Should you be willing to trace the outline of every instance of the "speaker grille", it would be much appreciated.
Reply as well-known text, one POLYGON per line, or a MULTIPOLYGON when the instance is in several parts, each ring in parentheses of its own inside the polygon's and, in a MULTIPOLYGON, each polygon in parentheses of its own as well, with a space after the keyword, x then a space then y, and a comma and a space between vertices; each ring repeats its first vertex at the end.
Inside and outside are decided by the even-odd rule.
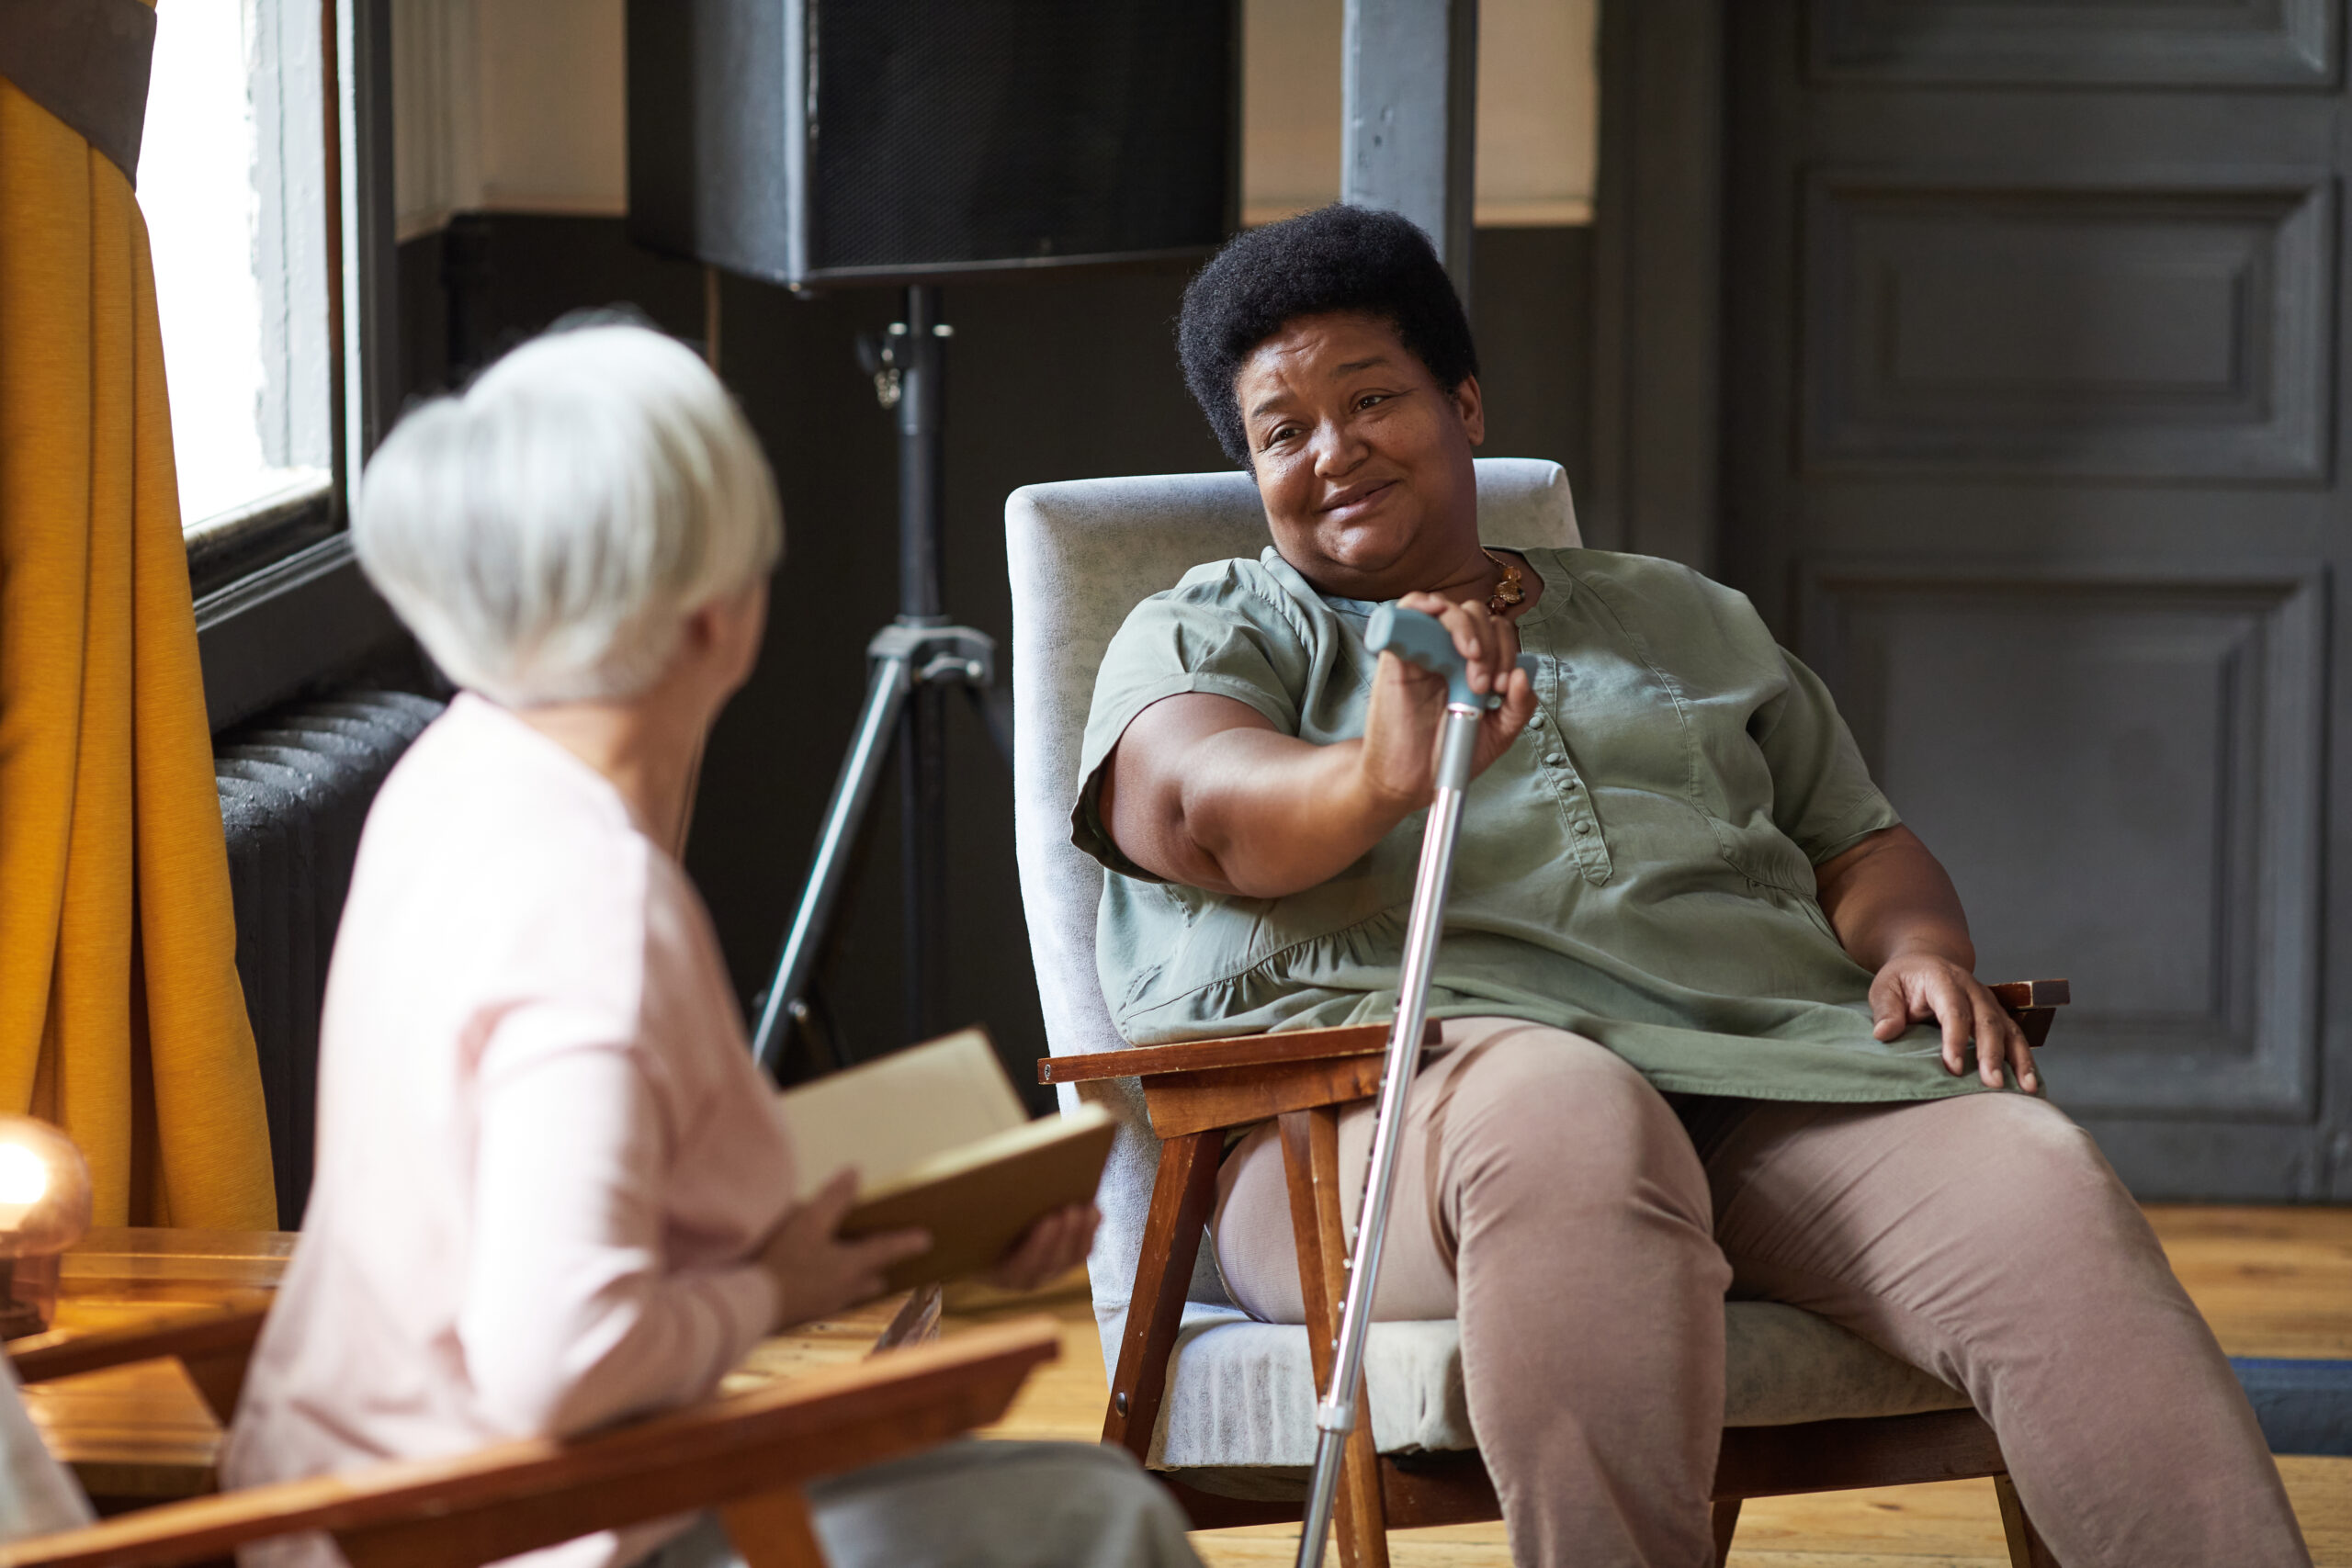
POLYGON ((809 270, 948 270, 977 265, 1211 247, 1226 236, 1236 150, 1234 13, 1229 0, 806 0, 810 6, 809 270))

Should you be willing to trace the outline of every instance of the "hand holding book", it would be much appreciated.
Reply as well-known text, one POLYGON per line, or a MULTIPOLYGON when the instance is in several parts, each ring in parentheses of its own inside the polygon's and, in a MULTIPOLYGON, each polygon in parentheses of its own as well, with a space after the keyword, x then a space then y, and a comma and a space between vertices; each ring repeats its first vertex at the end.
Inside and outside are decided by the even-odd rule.
POLYGON ((842 1168, 807 1200, 789 1212, 769 1238, 757 1259, 776 1287, 777 1309, 771 1331, 778 1331, 822 1317, 883 1293, 888 1269, 929 1251, 933 1242, 928 1232, 915 1228, 893 1230, 846 1240, 836 1233, 857 1200, 857 1178, 854 1169, 842 1168))
MULTIPOLYGON (((803 1213, 826 1201, 821 1238, 838 1253, 913 1229, 929 1233, 930 1249, 879 1248, 865 1265, 883 1271, 869 1294, 973 1274, 1015 1290, 1041 1284, 1084 1258, 1097 1219, 1091 1201, 1111 1144, 1113 1122, 1098 1106, 1030 1122, 984 1032, 973 1028, 794 1089, 779 1099, 799 1173, 803 1213), (854 1201, 842 1207, 835 1191, 854 1168, 854 1201)), ((820 1271, 849 1269, 850 1258, 810 1254, 820 1271)), ((832 1279, 829 1290, 871 1283, 863 1271, 832 1279)))

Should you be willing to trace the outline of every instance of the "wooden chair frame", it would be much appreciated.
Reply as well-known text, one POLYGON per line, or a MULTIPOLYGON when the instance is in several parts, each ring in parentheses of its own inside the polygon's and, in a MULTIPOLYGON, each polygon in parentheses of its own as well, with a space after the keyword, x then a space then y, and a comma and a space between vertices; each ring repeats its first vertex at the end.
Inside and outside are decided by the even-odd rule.
MULTIPOLYGON (((86 1528, 0 1544, 0 1568, 164 1568, 220 1559, 244 1544, 303 1531, 327 1532, 353 1568, 468 1568, 596 1531, 716 1507, 749 1568, 820 1568, 824 1560, 802 1492, 804 1483, 918 1451, 1001 1418, 1033 1368, 1059 1355, 1059 1326, 1048 1318, 1030 1318, 907 1348, 573 1440, 535 1439, 502 1444, 449 1459, 406 1462, 201 1497, 121 1515, 86 1528)), ((9 1348, 21 1380, 34 1382, 165 1355, 177 1356, 225 1422, 266 1314, 246 1310, 150 1328, 17 1340, 9 1348)), ((924 1312, 901 1313, 882 1346, 920 1339, 937 1317, 935 1293, 924 1312)))
MULTIPOLYGON (((1346 1263, 1338 1155, 1340 1110, 1378 1093, 1388 1025, 1378 1024, 1230 1038, 1041 1060, 1039 1080, 1052 1084, 1137 1077, 1161 1150, 1102 1436, 1146 1461, 1166 1392, 1167 1375, 1229 1129, 1272 1119, 1279 1121, 1313 1366, 1319 1387, 1329 1376, 1346 1263)), ((1743 1498, 1981 1477, 1994 1478, 2014 1568, 2056 1568, 2055 1561, 2017 1498, 1992 1429, 1973 1409, 1779 1427, 1724 1428, 1713 1490, 1717 1563, 1725 1561, 1743 1498)), ((1375 1453, 1366 1389, 1358 1383, 1358 1422, 1344 1456, 1335 1518, 1343 1568, 1387 1568, 1386 1529, 1491 1521, 1502 1517, 1491 1480, 1476 1452, 1396 1459, 1375 1453)), ((1161 1474, 1199 1529, 1300 1520, 1302 1505, 1235 1500, 1204 1493, 1161 1474)), ((2008 982, 1991 988, 2036 1049, 2046 1040, 2056 1009, 2069 999, 2066 981, 2008 982)))

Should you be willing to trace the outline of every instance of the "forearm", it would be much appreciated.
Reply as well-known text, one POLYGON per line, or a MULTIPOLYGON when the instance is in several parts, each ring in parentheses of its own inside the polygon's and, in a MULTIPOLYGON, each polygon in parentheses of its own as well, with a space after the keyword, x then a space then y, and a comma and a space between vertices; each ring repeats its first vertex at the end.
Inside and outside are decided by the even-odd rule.
POLYGON ((707 1393, 771 1323, 776 1292, 752 1263, 678 1272, 668 1266, 662 1242, 664 1140, 649 1091, 621 1051, 582 1050, 534 1062, 528 1071, 487 1074, 475 1159, 473 1232, 458 1333, 482 1406, 510 1432, 565 1436, 623 1416, 678 1404, 707 1393))
POLYGON ((1898 954, 1918 953, 1942 957, 1970 972, 1975 967, 1975 953, 1961 902, 1948 874, 1911 830, 1899 827, 1875 833, 1816 868, 1819 903, 1843 946, 1860 965, 1875 972, 1898 954))
POLYGON ((1358 739, 1320 746, 1263 729, 1235 728, 1204 739, 1189 758, 1179 794, 1181 831, 1195 860, 1183 880, 1216 891, 1259 897, 1281 897, 1320 885, 1359 859, 1414 809, 1416 802, 1380 795, 1365 779, 1358 739))

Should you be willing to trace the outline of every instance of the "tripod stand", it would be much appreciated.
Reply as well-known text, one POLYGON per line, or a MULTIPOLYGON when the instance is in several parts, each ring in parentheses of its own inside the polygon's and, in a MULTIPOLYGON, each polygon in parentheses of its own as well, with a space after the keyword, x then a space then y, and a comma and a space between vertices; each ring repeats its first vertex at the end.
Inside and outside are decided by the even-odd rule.
POLYGON ((936 286, 908 287, 903 317, 868 356, 878 399, 898 414, 899 443, 899 614, 868 642, 869 679, 864 707, 827 807, 811 864, 770 985, 759 1007, 752 1043, 756 1059, 774 1077, 783 1066, 787 1024, 814 1040, 808 995, 849 866, 895 739, 901 770, 906 1037, 918 1040, 938 1031, 934 1012, 944 993, 946 927, 944 841, 946 687, 962 687, 1002 750, 1010 744, 987 700, 993 682, 994 641, 981 631, 950 623, 944 610, 941 580, 944 499, 944 359, 952 328, 942 320, 936 286))

